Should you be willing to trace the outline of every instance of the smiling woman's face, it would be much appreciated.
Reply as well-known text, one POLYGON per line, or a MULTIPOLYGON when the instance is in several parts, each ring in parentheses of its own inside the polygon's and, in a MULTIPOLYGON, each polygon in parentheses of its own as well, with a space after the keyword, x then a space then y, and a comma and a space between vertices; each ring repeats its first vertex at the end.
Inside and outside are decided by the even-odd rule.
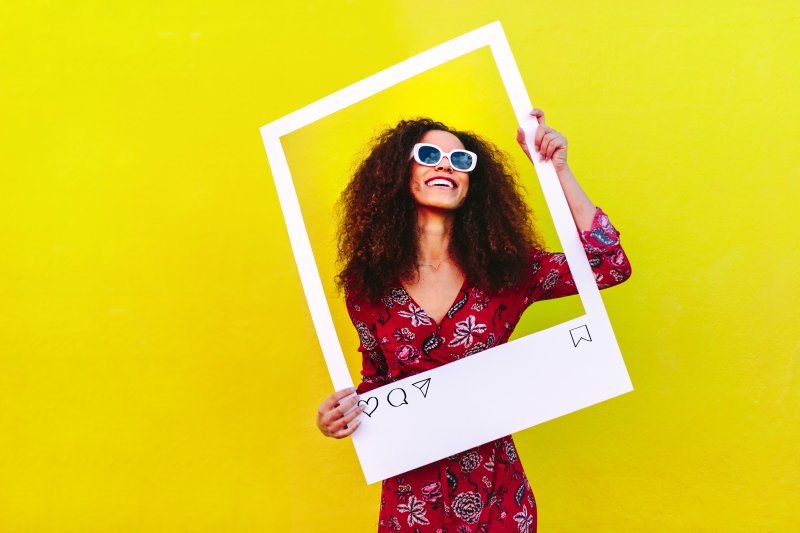
MULTIPOLYGON (((436 166, 426 166, 413 161, 411 172, 410 186, 411 192, 418 206, 447 210, 454 210, 460 207, 465 201, 469 186, 469 173, 458 171, 453 169, 448 158, 444 157, 436 166)), ((456 149, 466 148, 456 136, 448 132, 440 130, 429 130, 418 142, 436 145, 446 153, 456 149)))

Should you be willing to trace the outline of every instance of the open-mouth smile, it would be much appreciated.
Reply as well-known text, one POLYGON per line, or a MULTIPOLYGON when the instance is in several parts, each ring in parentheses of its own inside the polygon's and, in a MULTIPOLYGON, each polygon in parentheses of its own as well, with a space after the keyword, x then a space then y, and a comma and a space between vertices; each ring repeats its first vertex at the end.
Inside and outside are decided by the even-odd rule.
POLYGON ((457 182, 451 178, 440 176, 436 176, 425 181, 425 184, 430 187, 442 188, 453 189, 457 188, 457 182))

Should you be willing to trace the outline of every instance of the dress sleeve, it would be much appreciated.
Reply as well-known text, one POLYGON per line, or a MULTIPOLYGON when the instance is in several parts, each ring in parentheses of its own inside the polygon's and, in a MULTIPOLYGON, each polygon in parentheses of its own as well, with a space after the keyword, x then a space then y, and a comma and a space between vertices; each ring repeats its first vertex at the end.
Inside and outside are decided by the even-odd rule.
MULTIPOLYGON (((591 229, 579 233, 596 281, 599 288, 604 289, 621 283, 631 276, 631 267, 628 259, 620 244, 619 233, 610 222, 608 217, 598 206, 593 219, 591 229)), ((524 302, 526 306, 536 301, 572 295, 577 293, 573 278, 564 254, 537 250, 532 253, 531 262, 524 281, 525 297, 524 302)))
POLYGON ((345 288, 345 300, 348 313, 359 337, 360 342, 358 350, 362 356, 362 382, 356 387, 359 394, 376 388, 389 382, 388 375, 388 367, 386 359, 376 337, 377 324, 370 311, 370 306, 353 295, 349 290, 345 288))

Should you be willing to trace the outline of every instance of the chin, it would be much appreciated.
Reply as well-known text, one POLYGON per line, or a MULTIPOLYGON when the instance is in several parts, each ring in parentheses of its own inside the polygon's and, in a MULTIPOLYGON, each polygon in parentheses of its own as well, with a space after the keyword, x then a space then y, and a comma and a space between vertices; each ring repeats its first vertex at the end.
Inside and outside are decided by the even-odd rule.
POLYGON ((456 211, 465 203, 466 197, 453 195, 448 197, 434 194, 430 195, 426 194, 412 194, 415 203, 418 207, 423 208, 445 211, 456 211))
POLYGON ((460 209, 464 202, 458 203, 453 203, 431 202, 418 202, 417 205, 418 207, 441 211, 445 212, 456 211, 460 209))

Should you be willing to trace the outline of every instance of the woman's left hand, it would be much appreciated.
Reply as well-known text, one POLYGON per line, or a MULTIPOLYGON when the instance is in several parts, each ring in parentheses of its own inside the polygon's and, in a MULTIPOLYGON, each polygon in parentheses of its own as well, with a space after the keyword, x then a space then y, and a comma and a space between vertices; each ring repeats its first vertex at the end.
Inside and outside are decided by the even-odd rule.
MULTIPOLYGON (((557 173, 568 168, 567 161, 567 140, 562 134, 545 124, 544 112, 538 108, 531 111, 530 115, 536 117, 539 124, 534 137, 534 143, 540 161, 544 161, 551 160, 557 173)), ((531 161, 532 157, 527 147, 523 130, 520 127, 517 132, 517 140, 521 147, 531 161)))

